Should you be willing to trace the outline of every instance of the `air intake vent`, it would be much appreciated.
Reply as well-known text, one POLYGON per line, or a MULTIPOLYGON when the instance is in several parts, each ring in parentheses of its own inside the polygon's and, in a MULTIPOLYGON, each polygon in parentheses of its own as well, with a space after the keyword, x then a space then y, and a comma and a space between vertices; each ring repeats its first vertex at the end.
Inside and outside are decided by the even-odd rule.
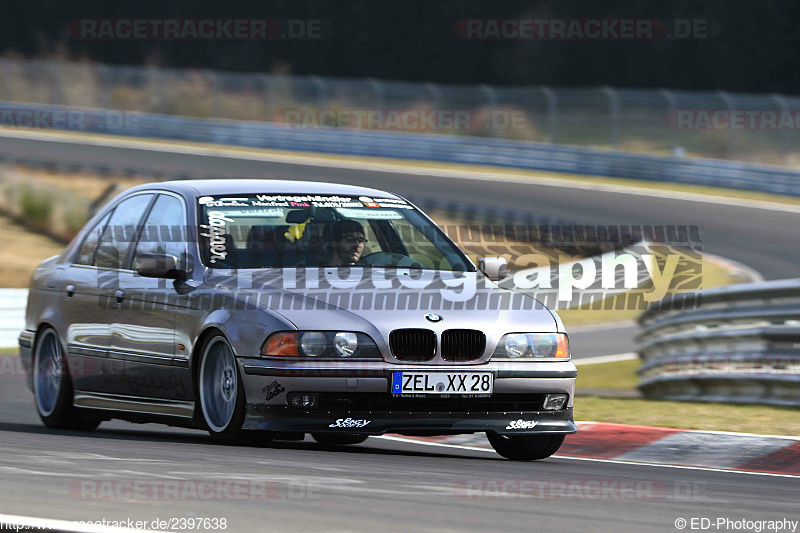
POLYGON ((436 348, 436 337, 433 331, 425 329, 399 329, 391 332, 389 336, 390 347, 393 355, 396 359, 404 361, 428 361, 434 357, 436 348))
POLYGON ((483 355, 486 344, 486 338, 484 333, 478 330, 456 329, 444 331, 442 335, 442 359, 449 361, 455 361, 459 362, 468 361, 472 361, 478 359, 483 355))

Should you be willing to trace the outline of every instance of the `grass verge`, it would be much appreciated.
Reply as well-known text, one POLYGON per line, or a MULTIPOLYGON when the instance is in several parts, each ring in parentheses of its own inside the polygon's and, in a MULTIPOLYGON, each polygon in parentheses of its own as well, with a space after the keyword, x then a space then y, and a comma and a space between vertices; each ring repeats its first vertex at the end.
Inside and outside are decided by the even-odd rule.
MULTIPOLYGON (((739 432, 775 435, 796 436, 800 435, 800 410, 792 407, 777 407, 758 405, 680 402, 642 399, 623 399, 590 397, 576 398, 574 417, 578 420, 701 430, 739 432)), ((585 372, 590 367, 584 367, 580 372, 585 372)))
MULTIPOLYGON (((682 402, 646 399, 613 398, 589 396, 580 396, 575 399, 575 419, 602 422, 701 430, 739 432, 762 434, 796 436, 800 435, 800 410, 791 407, 695 402, 682 402)), ((578 368, 577 391, 594 389, 615 390, 632 390, 638 382, 636 370, 642 362, 638 360, 586 365, 578 368)))
POLYGON ((582 389, 629 390, 633 390, 638 382, 638 377, 636 371, 642 363, 638 358, 633 360, 605 363, 583 365, 579 367, 578 378, 576 384, 578 391, 582 389))

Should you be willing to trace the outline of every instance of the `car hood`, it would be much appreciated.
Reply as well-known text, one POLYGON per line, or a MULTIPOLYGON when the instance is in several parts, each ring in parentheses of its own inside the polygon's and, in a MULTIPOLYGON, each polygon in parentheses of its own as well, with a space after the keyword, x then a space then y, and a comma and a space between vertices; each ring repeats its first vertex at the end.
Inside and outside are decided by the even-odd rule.
POLYGON ((487 344, 496 342, 507 332, 556 332, 559 326, 550 311, 530 296, 498 287, 478 272, 463 273, 455 277, 449 275, 425 274, 429 279, 414 279, 419 273, 395 272, 375 273, 367 269, 351 269, 350 275, 338 279, 324 269, 309 276, 303 269, 269 269, 256 271, 240 271, 235 275, 221 275, 207 278, 205 282, 221 290, 234 292, 265 311, 276 312, 291 322, 299 330, 326 330, 359 331, 369 334, 380 344, 385 345, 392 330, 403 328, 424 328, 439 332, 449 329, 474 329, 483 331, 487 337, 487 344), (434 322, 428 318, 429 314, 439 315, 442 319, 434 322))

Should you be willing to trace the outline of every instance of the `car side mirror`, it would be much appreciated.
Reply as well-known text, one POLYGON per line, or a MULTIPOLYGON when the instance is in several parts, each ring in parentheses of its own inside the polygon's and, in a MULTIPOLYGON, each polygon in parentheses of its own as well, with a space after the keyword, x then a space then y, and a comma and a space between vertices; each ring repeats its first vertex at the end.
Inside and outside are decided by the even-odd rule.
POLYGON ((134 269, 140 276, 154 278, 178 279, 184 276, 184 272, 180 271, 177 266, 178 259, 173 255, 162 253, 141 253, 136 255, 134 262, 134 269))
POLYGON ((508 272, 507 261, 504 257, 486 257, 479 260, 479 268, 491 281, 499 281, 505 278, 508 272))

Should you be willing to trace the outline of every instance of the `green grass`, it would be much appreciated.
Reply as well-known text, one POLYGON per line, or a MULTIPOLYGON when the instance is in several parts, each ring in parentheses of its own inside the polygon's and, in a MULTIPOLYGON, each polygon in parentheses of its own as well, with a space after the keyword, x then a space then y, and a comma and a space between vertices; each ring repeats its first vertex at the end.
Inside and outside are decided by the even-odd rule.
POLYGON ((18 354, 20 348, 16 347, 7 347, 5 348, 0 348, 0 355, 13 355, 18 354))
POLYGON ((634 360, 606 363, 583 365, 579 366, 578 376, 576 384, 578 391, 582 389, 593 389, 630 390, 634 389, 638 381, 638 377, 635 372, 637 368, 641 365, 641 360, 634 360))
MULTIPOLYGON (((776 435, 800 436, 800 412, 797 408, 710 403, 679 402, 655 400, 599 398, 591 397, 576 397, 574 415, 576 420, 702 430, 740 432, 776 435)), ((583 372, 590 367, 583 367, 579 372, 583 372)))
MULTIPOLYGON (((681 402, 645 399, 612 398, 589 396, 578 396, 575 400, 575 420, 690 429, 796 436, 800 435, 800 410, 795 408, 717 403, 681 402)), ((640 360, 626 361, 579 366, 576 386, 578 394, 583 390, 597 389, 614 390, 633 390, 639 380, 635 370, 642 364, 640 360)))

